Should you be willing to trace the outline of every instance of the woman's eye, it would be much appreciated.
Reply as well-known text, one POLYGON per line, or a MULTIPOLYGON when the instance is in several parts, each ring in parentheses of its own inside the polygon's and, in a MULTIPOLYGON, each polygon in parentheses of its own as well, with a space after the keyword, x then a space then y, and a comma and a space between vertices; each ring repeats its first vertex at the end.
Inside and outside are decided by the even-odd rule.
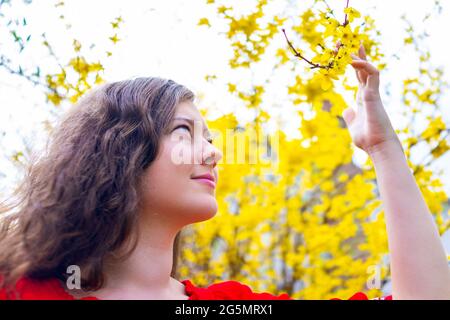
POLYGON ((179 128, 183 128, 187 129, 188 132, 190 132, 190 130, 189 126, 185 125, 180 125, 176 127, 175 130, 179 128))
MULTIPOLYGON (((178 126, 174 128, 174 131, 180 128, 184 128, 185 129, 191 134, 191 130, 189 126, 185 125, 178 125, 178 126)), ((207 141, 211 144, 213 144, 213 140, 210 136, 208 139, 207 137, 207 141)))

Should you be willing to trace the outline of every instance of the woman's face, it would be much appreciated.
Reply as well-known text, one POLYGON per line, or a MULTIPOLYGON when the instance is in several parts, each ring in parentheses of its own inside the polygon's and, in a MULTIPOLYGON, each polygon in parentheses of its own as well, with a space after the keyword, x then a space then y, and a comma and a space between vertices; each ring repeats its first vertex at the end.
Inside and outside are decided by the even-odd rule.
POLYGON ((222 157, 222 153, 210 143, 210 134, 205 122, 195 105, 191 102, 183 102, 177 106, 174 118, 170 126, 167 134, 162 136, 159 153, 153 163, 145 170, 142 188, 144 212, 151 214, 159 221, 168 222, 178 227, 212 218, 217 211, 217 202, 215 198, 215 192, 218 180, 218 172, 216 164, 222 157), (195 177, 209 174, 212 181, 207 179, 200 179, 195 177))

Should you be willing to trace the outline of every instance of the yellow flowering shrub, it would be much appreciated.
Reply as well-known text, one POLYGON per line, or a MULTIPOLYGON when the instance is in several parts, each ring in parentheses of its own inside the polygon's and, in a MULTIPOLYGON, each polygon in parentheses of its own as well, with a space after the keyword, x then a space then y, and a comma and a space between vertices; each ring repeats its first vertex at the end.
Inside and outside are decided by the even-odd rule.
MULTIPOLYGON (((199 285, 206 285, 223 280, 236 280, 248 284, 256 291, 266 291, 276 294, 286 292, 296 299, 328 299, 334 297, 346 298, 358 291, 365 291, 371 299, 382 295, 381 288, 389 279, 388 247, 382 204, 378 196, 375 172, 370 159, 361 164, 355 162, 352 141, 341 115, 343 110, 355 101, 345 101, 344 90, 356 95, 356 88, 345 74, 351 55, 363 44, 370 60, 381 70, 387 70, 375 20, 348 5, 339 16, 325 1, 307 1, 309 7, 296 13, 291 1, 254 0, 254 11, 243 14, 234 9, 235 1, 205 1, 216 8, 217 16, 203 17, 198 24, 211 26, 226 21, 228 28, 226 36, 234 53, 228 64, 238 72, 268 63, 275 70, 285 67, 291 70, 292 84, 284 89, 289 101, 284 108, 293 108, 299 117, 299 138, 289 137, 282 126, 269 134, 266 125, 273 116, 271 110, 261 107, 268 94, 265 86, 271 82, 255 79, 249 92, 236 83, 227 83, 227 90, 240 100, 240 107, 255 111, 253 121, 241 124, 233 113, 208 121, 208 126, 219 133, 217 145, 225 154, 219 165, 219 183, 216 191, 219 211, 213 219, 186 228, 183 240, 184 251, 180 260, 180 278, 189 278, 199 285), (267 138, 255 139, 257 159, 269 154, 272 162, 238 162, 234 157, 232 139, 242 136, 267 138), (372 270, 378 270, 381 284, 374 288, 367 286, 372 270), (263 8, 274 3, 286 5, 285 16, 263 8), (282 43, 271 41, 282 36, 286 41, 282 43)), ((415 112, 429 121, 422 133, 412 132, 410 125, 397 130, 412 170, 442 234, 450 227, 448 216, 444 206, 448 198, 437 175, 428 166, 449 150, 442 136, 450 131, 440 115, 438 100, 443 83, 442 73, 431 65, 428 54, 420 52, 420 37, 407 25, 406 38, 419 54, 417 78, 404 78, 403 106, 406 118, 415 112), (428 162, 413 163, 410 157, 411 150, 420 143, 430 144, 428 162), (435 111, 427 117, 423 109, 432 105, 435 111)))

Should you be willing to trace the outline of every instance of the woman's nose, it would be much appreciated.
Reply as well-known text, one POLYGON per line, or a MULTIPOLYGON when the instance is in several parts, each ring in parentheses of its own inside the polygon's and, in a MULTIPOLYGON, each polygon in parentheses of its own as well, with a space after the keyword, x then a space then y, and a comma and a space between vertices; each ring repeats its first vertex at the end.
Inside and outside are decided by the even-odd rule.
POLYGON ((221 159, 222 159, 223 155, 221 151, 213 145, 209 144, 208 148, 207 146, 205 152, 203 155, 203 164, 209 165, 213 164, 213 166, 214 168, 221 159))

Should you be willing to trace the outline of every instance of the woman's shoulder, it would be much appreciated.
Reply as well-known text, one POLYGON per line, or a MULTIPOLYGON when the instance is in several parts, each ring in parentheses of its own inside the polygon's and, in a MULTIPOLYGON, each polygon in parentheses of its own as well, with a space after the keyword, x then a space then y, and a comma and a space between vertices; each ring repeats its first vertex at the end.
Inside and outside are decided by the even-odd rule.
MULTIPOLYGON (((266 292, 254 292, 247 284, 232 280, 224 281, 215 283, 206 287, 199 287, 193 284, 189 279, 180 281, 186 286, 186 292, 191 300, 295 300, 286 293, 281 293, 280 295, 276 295, 266 292)), ((362 292, 356 292, 346 300, 369 300, 367 295, 362 292)), ((382 297, 373 299, 374 300, 392 300, 392 295, 382 297)), ((332 298, 329 300, 343 300, 339 298, 332 298)))
MULTIPOLYGON (((13 288, 0 287, 0 300, 76 300, 73 296, 66 292, 61 284, 59 279, 55 278, 41 279, 35 279, 25 276, 23 276, 17 280, 13 288)), ((94 297, 87 297, 82 299, 90 300, 94 297)), ((0 283, 2 278, 0 274, 0 283)))

